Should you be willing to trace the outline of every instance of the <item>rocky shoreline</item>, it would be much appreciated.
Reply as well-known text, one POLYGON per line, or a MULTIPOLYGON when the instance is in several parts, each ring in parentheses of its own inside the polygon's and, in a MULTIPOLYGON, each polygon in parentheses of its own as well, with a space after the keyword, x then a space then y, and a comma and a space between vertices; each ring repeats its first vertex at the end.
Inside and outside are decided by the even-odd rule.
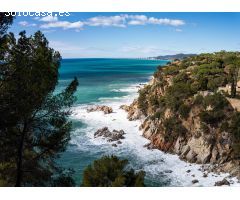
MULTIPOLYGON (((228 135, 221 135, 222 139, 226 140, 227 145, 223 147, 218 144, 216 148, 205 141, 206 140, 205 136, 194 134, 187 138, 182 138, 180 137, 172 144, 165 142, 161 135, 161 130, 158 129, 160 121, 158 120, 152 120, 149 116, 145 116, 139 108, 137 99, 135 99, 131 105, 122 105, 120 108, 124 110, 128 113, 128 120, 139 120, 142 122, 139 128, 143 133, 143 137, 148 138, 151 142, 144 146, 149 149, 158 149, 165 152, 178 155, 180 159, 190 163, 202 164, 201 166, 201 170, 204 174, 204 177, 207 177, 209 173, 213 172, 217 174, 224 173, 230 173, 229 178, 233 177, 237 177, 240 183, 240 161, 232 159, 231 158, 232 149, 229 147, 227 142, 229 139, 228 135)), ((196 125, 194 121, 194 112, 191 116, 192 121, 185 121, 185 125, 190 127, 188 128, 193 131, 196 125)), ((223 180, 215 183, 215 186, 226 185, 231 185, 225 178, 223 180)), ((166 118, 171 115, 171 111, 165 111, 166 118)), ((150 86, 154 83, 154 80, 151 80, 150 86)), ((193 184, 198 182, 196 180, 193 184)))

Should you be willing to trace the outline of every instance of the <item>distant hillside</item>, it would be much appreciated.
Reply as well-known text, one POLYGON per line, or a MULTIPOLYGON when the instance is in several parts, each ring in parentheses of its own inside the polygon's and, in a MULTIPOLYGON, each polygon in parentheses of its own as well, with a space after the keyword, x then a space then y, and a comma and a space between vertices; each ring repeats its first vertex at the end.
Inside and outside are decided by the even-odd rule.
POLYGON ((179 53, 181 54, 169 55, 160 56, 154 57, 150 57, 152 58, 162 60, 169 60, 180 59, 181 60, 187 57, 195 56, 198 54, 187 54, 179 53))

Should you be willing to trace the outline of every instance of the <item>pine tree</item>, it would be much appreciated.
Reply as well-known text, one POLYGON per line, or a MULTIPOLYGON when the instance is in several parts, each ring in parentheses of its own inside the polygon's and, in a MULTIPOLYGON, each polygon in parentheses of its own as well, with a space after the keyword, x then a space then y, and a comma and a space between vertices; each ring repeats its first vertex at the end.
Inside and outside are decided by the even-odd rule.
POLYGON ((65 90, 57 94, 53 93, 58 82, 58 71, 60 66, 61 56, 58 52, 49 47, 48 42, 44 35, 39 31, 32 36, 27 37, 25 31, 19 33, 19 39, 15 39, 15 36, 11 33, 4 35, 5 41, 5 46, 2 52, 2 61, 0 65, 0 143, 1 148, 0 155, 0 184, 7 186, 47 186, 60 184, 62 187, 65 182, 68 186, 73 185, 73 181, 66 171, 57 165, 56 159, 65 149, 70 139, 71 123, 68 118, 71 113, 70 109, 75 99, 73 95, 77 88, 78 82, 76 77, 65 90))

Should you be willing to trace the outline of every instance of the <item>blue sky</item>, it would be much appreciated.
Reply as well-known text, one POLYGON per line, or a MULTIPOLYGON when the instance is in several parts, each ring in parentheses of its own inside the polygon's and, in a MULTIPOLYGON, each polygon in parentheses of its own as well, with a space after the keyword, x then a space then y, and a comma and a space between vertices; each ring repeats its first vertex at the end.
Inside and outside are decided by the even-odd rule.
POLYGON ((49 40, 50 46, 59 51, 63 58, 104 57, 144 57, 171 54, 180 53, 192 53, 211 52, 223 50, 240 51, 240 13, 69 13, 71 16, 60 16, 56 17, 52 16, 42 17, 26 16, 16 17, 14 23, 9 30, 17 35, 21 30, 26 30, 29 35, 40 29, 49 40))

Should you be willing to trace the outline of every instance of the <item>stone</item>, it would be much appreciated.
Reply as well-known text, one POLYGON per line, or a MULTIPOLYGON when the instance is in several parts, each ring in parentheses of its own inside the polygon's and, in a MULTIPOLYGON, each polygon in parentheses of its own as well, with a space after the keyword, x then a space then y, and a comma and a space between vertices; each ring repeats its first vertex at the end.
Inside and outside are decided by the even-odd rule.
POLYGON ((189 173, 192 171, 190 170, 188 170, 185 172, 189 173))
POLYGON ((191 148, 197 155, 197 157, 196 155, 197 160, 196 162, 200 164, 201 163, 203 163, 204 164, 209 162, 211 157, 211 152, 212 146, 208 144, 205 140, 203 136, 196 138, 192 137, 189 141, 188 144, 191 148))
POLYGON ((109 114, 113 112, 113 109, 110 107, 104 105, 102 106, 96 105, 98 106, 92 106, 94 107, 87 108, 87 112, 88 112, 103 111, 105 115, 106 114, 109 114))
POLYGON ((117 147, 117 144, 112 144, 113 147, 117 147))
POLYGON ((121 104, 120 109, 126 110, 124 111, 129 112, 130 108, 130 106, 125 105, 122 105, 121 104))
POLYGON ((174 171, 170 170, 165 170, 164 173, 172 173, 174 171))
POLYGON ((209 176, 207 174, 203 174, 204 179, 205 178, 209 176))
POLYGON ((182 150, 182 154, 180 155, 185 156, 186 156, 189 151, 190 151, 190 147, 187 145, 185 146, 184 146, 182 150))
POLYGON ((231 183, 224 178, 222 181, 219 181, 215 182, 214 186, 218 186, 227 185, 229 186, 230 184, 231 183))
POLYGON ((106 141, 111 142, 117 141, 121 142, 118 140, 126 138, 123 135, 126 133, 122 130, 113 130, 112 132, 107 128, 109 127, 105 127, 100 129, 98 129, 94 134, 95 139, 97 137, 101 137, 108 138, 108 140, 106 141))
POLYGON ((194 184, 200 182, 196 179, 192 180, 192 183, 194 184))
POLYGON ((186 158, 187 160, 192 163, 196 162, 197 158, 196 159, 197 155, 192 149, 187 153, 186 158))

